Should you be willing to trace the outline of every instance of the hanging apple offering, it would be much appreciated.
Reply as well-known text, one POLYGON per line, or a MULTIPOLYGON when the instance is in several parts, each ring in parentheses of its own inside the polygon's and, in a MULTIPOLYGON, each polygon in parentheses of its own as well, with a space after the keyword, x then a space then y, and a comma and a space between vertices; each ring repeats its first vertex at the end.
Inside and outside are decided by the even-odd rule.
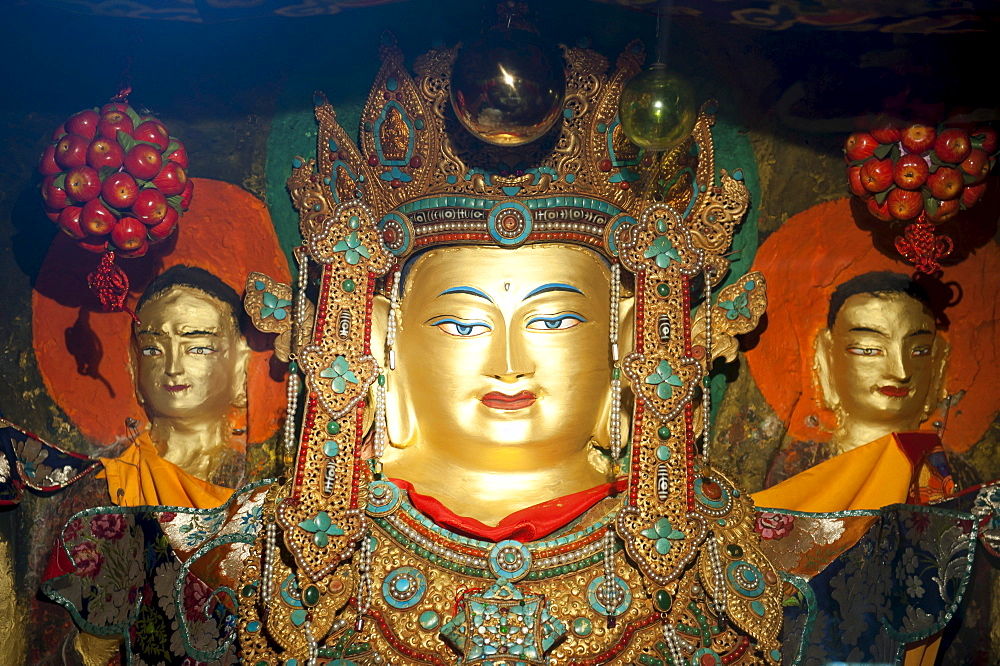
POLYGON ((923 215, 930 223, 941 224, 978 202, 986 188, 984 180, 996 161, 998 147, 997 130, 984 125, 972 128, 942 126, 936 127, 919 123, 904 125, 881 119, 868 131, 855 132, 847 138, 844 149, 850 191, 865 201, 870 214, 883 221, 911 221, 923 215))
POLYGON ((44 177, 41 187, 45 214, 83 248, 96 253, 111 251, 123 257, 141 257, 153 245, 169 237, 175 229, 181 214, 188 209, 194 184, 187 178, 188 158, 183 144, 154 116, 138 114, 126 101, 115 101, 98 108, 86 109, 74 114, 54 132, 39 161, 38 169, 44 177))
POLYGON ((184 146, 153 116, 139 114, 126 102, 126 90, 104 107, 83 110, 70 117, 54 132, 39 161, 38 168, 43 177, 41 192, 46 215, 81 248, 102 255, 98 268, 88 275, 88 285, 98 298, 105 311, 126 311, 137 321, 136 315, 124 305, 129 285, 127 275, 115 263, 116 255, 128 258, 143 257, 150 246, 165 240, 174 232, 181 214, 189 208, 194 184, 187 178, 188 158, 184 146))

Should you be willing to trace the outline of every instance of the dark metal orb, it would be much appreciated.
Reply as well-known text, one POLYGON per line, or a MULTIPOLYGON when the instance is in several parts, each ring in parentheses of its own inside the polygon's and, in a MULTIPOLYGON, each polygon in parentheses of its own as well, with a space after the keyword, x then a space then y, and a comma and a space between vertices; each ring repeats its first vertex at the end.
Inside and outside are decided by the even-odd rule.
POLYGON ((518 146, 534 141, 550 130, 562 114, 566 83, 561 55, 555 46, 546 42, 535 33, 516 29, 494 29, 478 42, 460 51, 454 63, 450 84, 451 101, 457 117, 464 127, 480 140, 498 146, 518 146))

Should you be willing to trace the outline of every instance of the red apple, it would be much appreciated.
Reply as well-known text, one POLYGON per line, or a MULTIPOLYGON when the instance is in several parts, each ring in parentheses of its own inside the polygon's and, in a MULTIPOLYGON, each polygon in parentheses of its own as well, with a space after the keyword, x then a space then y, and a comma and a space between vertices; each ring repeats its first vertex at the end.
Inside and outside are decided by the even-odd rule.
POLYGON ((143 256, 148 252, 149 244, 144 236, 140 245, 140 246, 132 250, 122 250, 118 253, 121 258, 138 258, 143 256))
POLYGON ((51 141, 55 142, 59 140, 63 136, 67 133, 65 128, 65 124, 61 124, 54 130, 51 136, 51 141))
POLYGON ((974 147, 980 148, 990 155, 997 151, 998 144, 998 134, 996 130, 988 126, 979 126, 973 130, 971 134, 974 147))
POLYGON ((98 124, 100 120, 100 115, 92 109, 86 109, 75 114, 68 119, 65 123, 65 127, 68 132, 79 134, 89 140, 93 139, 96 133, 98 124))
POLYGON ((69 133, 63 136, 56 144, 54 157, 56 164, 65 169, 71 169, 78 166, 82 166, 86 164, 86 158, 89 141, 81 135, 69 133))
POLYGON ((959 212, 960 208, 958 199, 950 199, 952 200, 939 201, 939 205, 933 214, 928 215, 928 219, 935 224, 939 224, 947 221, 951 219, 959 212))
POLYGON ((147 229, 147 235, 151 242, 155 243, 163 240, 171 235, 176 227, 179 217, 177 212, 172 206, 167 206, 167 211, 162 221, 158 224, 147 229))
POLYGON ((880 144, 888 144, 897 143, 900 139, 900 124, 898 120, 888 115, 882 114, 874 119, 870 133, 880 144))
POLYGON ((41 190, 44 203, 51 209, 63 209, 69 204, 65 190, 54 183, 58 175, 48 175, 43 180, 41 186, 41 190))
POLYGON ((59 213, 57 220, 60 229, 74 239, 79 239, 87 236, 87 232, 81 227, 81 218, 82 208, 79 206, 68 206, 59 213))
POLYGON ((127 173, 121 172, 117 172, 107 177, 104 181, 102 189, 102 197, 108 204, 118 209, 127 209, 135 200, 138 194, 138 187, 133 177, 127 173))
POLYGON ((955 199, 960 195, 964 184, 961 172, 955 168, 941 166, 928 176, 926 183, 929 190, 934 197, 943 201, 955 199))
POLYGON ((58 173, 62 170, 55 161, 55 144, 49 144, 44 150, 39 160, 38 169, 42 175, 50 175, 58 173))
POLYGON ((879 144, 872 135, 866 132, 853 132, 847 139, 845 143, 845 156, 848 162, 854 162, 872 157, 879 144))
POLYGON ((150 142, 156 145, 161 153, 166 150, 169 144, 169 136, 165 127, 157 121, 153 120, 148 120, 141 123, 135 129, 133 133, 133 138, 138 141, 143 141, 150 142))
POLYGON ((157 188, 148 188, 140 191, 132 205, 131 211, 139 220, 148 226, 156 225, 164 219, 167 209, 171 207, 167 203, 165 196, 157 188))
POLYGON ((98 135, 104 137, 117 141, 117 131, 123 131, 130 135, 134 129, 132 120, 125 112, 117 110, 110 110, 102 115, 98 127, 98 135))
POLYGON ((175 162, 167 161, 163 166, 162 170, 152 179, 153 184, 167 197, 177 195, 182 193, 187 183, 187 177, 183 168, 175 162))
POLYGON ((891 221, 894 219, 889 210, 887 201, 883 201, 880 205, 873 196, 867 200, 867 208, 871 214, 880 220, 885 221, 891 221))
POLYGON ((991 167, 989 155, 982 149, 972 149, 965 160, 960 165, 961 171, 974 177, 970 184, 976 184, 981 183, 989 172, 991 167))
POLYGON ((104 105, 100 108, 99 113, 102 116, 108 112, 114 110, 124 112, 130 107, 126 102, 111 102, 104 105))
POLYGON ((936 138, 936 130, 931 126, 920 124, 914 124, 903 129, 901 133, 901 142, 904 149, 911 153, 921 154, 931 149, 934 145, 936 138))
POLYGON ((96 235, 102 235, 106 234, 115 226, 117 219, 113 213, 106 207, 102 201, 98 198, 88 202, 83 206, 81 218, 81 225, 88 233, 96 235))
POLYGON ((64 184, 64 188, 68 196, 76 202, 84 203, 96 198, 101 193, 102 185, 99 174, 94 168, 87 166, 80 166, 72 169, 68 172, 64 184))
POLYGON ((105 252, 108 246, 108 242, 105 237, 95 236, 87 236, 87 237, 77 240, 77 245, 86 250, 96 253, 101 253, 105 252))
POLYGON ((893 182, 893 162, 889 159, 880 159, 871 157, 861 165, 861 170, 860 175, 863 186, 870 192, 875 193, 882 192, 889 188, 893 182))
POLYGON ((862 182, 860 173, 861 169, 861 165, 855 165, 853 166, 848 166, 847 170, 848 182, 851 193, 857 196, 864 196, 870 193, 865 188, 862 182))
POLYGON ((968 134, 965 130, 953 127, 943 130, 937 137, 934 144, 934 152, 940 160, 954 164, 962 163, 972 149, 971 140, 968 134))
POLYGON ((190 205, 193 196, 194 184, 194 180, 188 179, 183 192, 181 194, 181 199, 180 204, 183 211, 187 211, 190 205))
POLYGON ((920 192, 900 188, 896 188, 890 191, 886 199, 889 210, 893 217, 899 220, 907 220, 915 218, 923 209, 923 198, 920 192))
POLYGON ((961 196, 961 204, 966 208, 970 208, 980 200, 985 192, 987 184, 985 183, 981 183, 974 185, 966 185, 961 196))
POLYGON ((895 163, 893 170, 893 179, 898 187, 908 190, 915 190, 921 187, 926 180, 929 174, 929 168, 927 162, 921 156, 910 153, 901 157, 895 163))
POLYGON ((170 141, 178 143, 178 147, 168 154, 166 154, 164 158, 178 163, 183 169, 188 170, 189 166, 188 156, 185 147, 173 137, 170 141))
POLYGON ((110 139, 106 137, 99 137, 90 143, 87 153, 87 164, 96 169, 104 167, 111 167, 116 169, 122 166, 125 154, 121 145, 114 139, 110 139))
POLYGON ((144 180, 150 180, 160 172, 163 163, 161 153, 156 147, 142 143, 137 143, 126 153, 123 164, 126 170, 136 178, 144 180))
POLYGON ((114 245, 123 250, 128 251, 134 250, 140 247, 145 241, 146 227, 137 219, 133 217, 122 217, 112 229, 110 236, 114 245))
POLYGON ((54 223, 58 221, 58 216, 62 209, 52 208, 43 202, 43 210, 47 218, 54 223))

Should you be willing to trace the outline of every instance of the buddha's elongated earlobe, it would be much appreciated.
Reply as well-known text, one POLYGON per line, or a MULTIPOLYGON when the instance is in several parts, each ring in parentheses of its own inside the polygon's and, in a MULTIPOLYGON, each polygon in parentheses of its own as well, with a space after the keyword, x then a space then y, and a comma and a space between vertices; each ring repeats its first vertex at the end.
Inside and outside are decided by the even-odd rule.
POLYGON ((403 386, 405 382, 399 381, 397 374, 406 370, 396 368, 396 334, 401 311, 399 301, 399 272, 395 271, 389 278, 390 299, 378 294, 373 299, 371 334, 371 352, 382 369, 384 379, 375 383, 371 389, 375 413, 374 417, 375 453, 380 457, 387 445, 403 448, 413 441, 414 422, 403 386))
MULTIPOLYGON (((928 392, 922 415, 921 422, 925 421, 937 409, 941 402, 948 398, 945 382, 948 359, 950 354, 950 347, 941 333, 937 331, 932 348, 932 361, 933 365, 928 392)), ((943 410, 947 412, 947 407, 943 410)))
POLYGON ((234 347, 230 352, 238 356, 234 365, 234 376, 237 380, 232 401, 232 405, 237 408, 246 408, 248 404, 248 395, 247 390, 248 378, 248 369, 251 356, 251 352, 250 348, 243 337, 239 336, 234 347))
POLYGON ((829 329, 823 329, 817 336, 814 342, 814 362, 813 367, 816 381, 821 393, 823 405, 839 414, 841 400, 835 388, 832 370, 832 360, 833 343, 832 334, 829 329))

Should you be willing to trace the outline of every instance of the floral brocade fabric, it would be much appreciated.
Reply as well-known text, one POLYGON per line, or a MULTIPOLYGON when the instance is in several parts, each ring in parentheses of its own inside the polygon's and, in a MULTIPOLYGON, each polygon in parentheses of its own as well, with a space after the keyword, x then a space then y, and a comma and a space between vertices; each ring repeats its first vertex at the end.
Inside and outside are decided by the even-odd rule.
MULTIPOLYGON (((1000 544, 1000 484, 992 484, 933 506, 894 505, 877 511, 856 511, 825 514, 759 511, 754 525, 764 550, 785 579, 782 664, 862 663, 901 664, 905 644, 942 634, 942 663, 989 664, 990 599, 982 594, 996 584, 995 551, 983 552, 1000 544)), ((239 491, 227 505, 209 510, 90 509, 77 514, 63 530, 59 561, 55 562, 42 589, 71 612, 82 629, 95 634, 119 634, 126 639, 125 663, 220 663, 238 654, 233 625, 240 596, 234 592, 241 564, 261 526, 261 512, 267 487, 251 486, 239 491)))

